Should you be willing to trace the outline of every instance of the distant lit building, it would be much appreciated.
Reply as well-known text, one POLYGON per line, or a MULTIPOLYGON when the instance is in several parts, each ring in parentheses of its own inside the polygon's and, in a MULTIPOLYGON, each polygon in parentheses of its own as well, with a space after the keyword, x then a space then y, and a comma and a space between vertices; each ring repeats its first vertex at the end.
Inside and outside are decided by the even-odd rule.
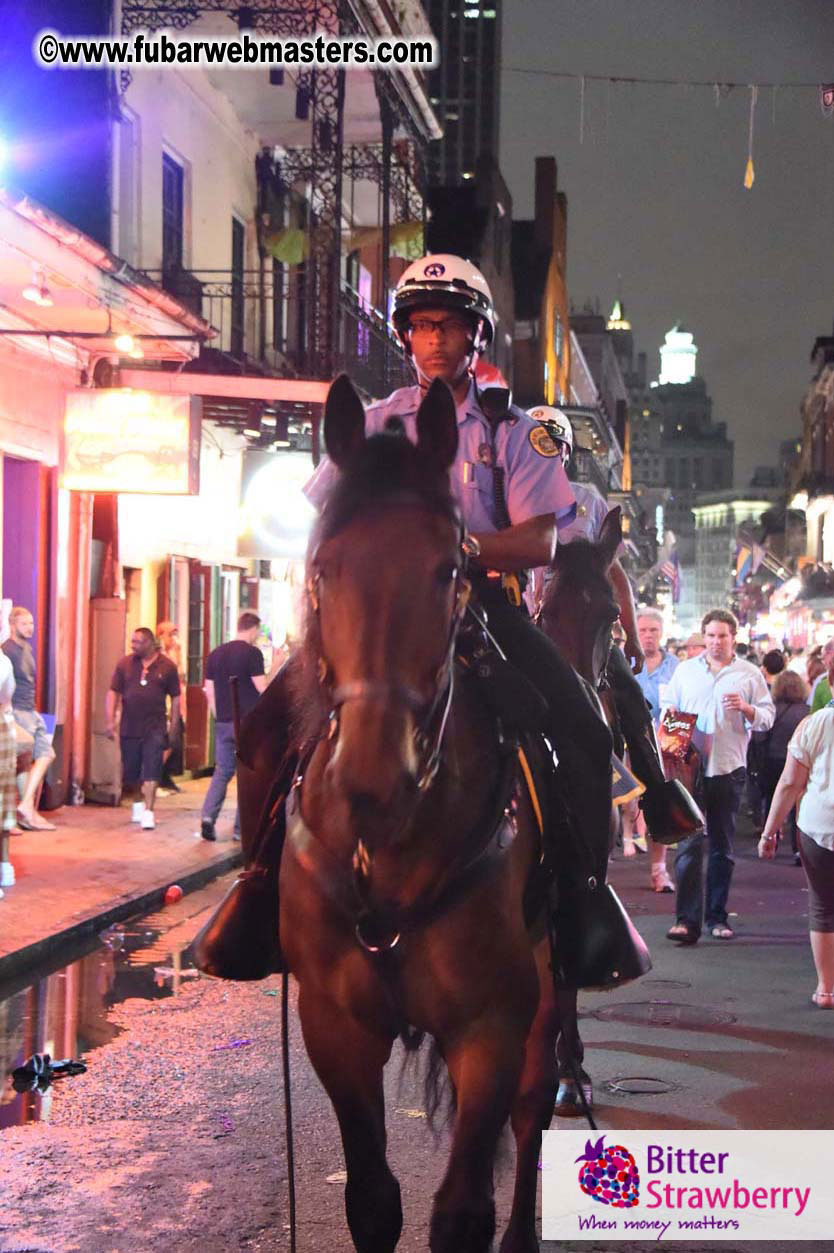
POLYGON ((729 607, 736 581, 736 563, 739 529, 744 527, 749 532, 757 530, 759 519, 779 500, 779 488, 752 488, 746 491, 711 492, 700 495, 693 509, 695 528, 694 613, 697 621, 712 607, 729 607))
POLYGON ((501 0, 425 0, 424 6, 440 49, 439 65, 429 75, 429 97, 443 129, 443 137, 430 146, 430 181, 436 184, 452 185, 475 176, 477 158, 485 152, 496 156, 499 149, 501 0))
POLYGON ((714 423, 712 415, 712 402, 704 380, 695 374, 698 350, 691 333, 678 325, 668 332, 660 350, 661 370, 659 380, 651 386, 648 424, 652 463, 660 462, 659 482, 671 489, 667 510, 667 524, 677 536, 679 557, 683 566, 691 566, 695 559, 695 528, 692 510, 697 494, 706 491, 725 491, 733 486, 734 444, 727 437, 725 423, 714 423))
POLYGON ((661 365, 661 373, 658 381, 661 385, 668 384, 680 385, 689 383, 695 378, 696 370, 697 349, 693 334, 678 324, 666 334, 664 345, 660 347, 661 365))

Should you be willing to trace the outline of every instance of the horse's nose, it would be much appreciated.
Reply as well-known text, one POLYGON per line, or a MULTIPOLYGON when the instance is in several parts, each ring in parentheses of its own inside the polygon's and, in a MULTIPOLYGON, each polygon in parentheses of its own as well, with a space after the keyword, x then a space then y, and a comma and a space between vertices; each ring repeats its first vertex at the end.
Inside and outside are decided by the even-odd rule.
POLYGON ((380 771, 376 777, 363 779, 351 778, 349 772, 337 772, 337 783, 347 800, 353 818, 356 823, 381 821, 392 811, 396 811, 416 793, 416 780, 406 771, 380 771))
POLYGON ((338 741, 331 763, 332 776, 336 788, 348 802, 355 818, 377 816, 387 809, 398 807, 416 788, 416 762, 409 719, 403 717, 402 711, 380 709, 375 703, 360 707, 360 702, 355 702, 342 710, 338 741))

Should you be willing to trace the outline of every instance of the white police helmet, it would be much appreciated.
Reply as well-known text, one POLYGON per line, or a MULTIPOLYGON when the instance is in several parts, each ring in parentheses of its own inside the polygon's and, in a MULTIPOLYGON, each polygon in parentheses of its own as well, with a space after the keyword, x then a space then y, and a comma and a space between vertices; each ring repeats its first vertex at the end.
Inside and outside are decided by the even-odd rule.
POLYGON ((571 422, 565 413, 556 407, 548 405, 539 405, 529 410, 528 415, 536 422, 546 426, 553 439, 560 441, 567 446, 568 456, 573 453, 574 437, 571 422))
POLYGON ((418 309, 447 308, 474 316, 477 328, 473 349, 479 354, 493 339, 497 319, 489 286, 481 272, 470 262, 452 254, 429 254, 414 262, 404 271, 396 286, 392 318, 395 332, 408 350, 407 328, 410 314, 418 309))

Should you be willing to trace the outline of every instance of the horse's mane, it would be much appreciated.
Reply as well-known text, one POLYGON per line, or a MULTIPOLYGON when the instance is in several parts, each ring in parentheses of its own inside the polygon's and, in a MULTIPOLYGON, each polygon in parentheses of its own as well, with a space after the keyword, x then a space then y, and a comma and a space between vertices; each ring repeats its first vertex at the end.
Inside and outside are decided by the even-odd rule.
MULTIPOLYGON (((312 534, 307 555, 308 573, 313 555, 324 542, 333 538, 361 514, 389 509, 401 505, 417 505, 458 525, 459 511, 451 491, 448 473, 440 470, 400 431, 389 430, 363 441, 330 490, 312 534)), ((318 735, 329 712, 318 676, 320 652, 319 623, 308 596, 306 600, 301 638, 294 651, 296 657, 294 703, 296 742, 306 742, 318 735)))

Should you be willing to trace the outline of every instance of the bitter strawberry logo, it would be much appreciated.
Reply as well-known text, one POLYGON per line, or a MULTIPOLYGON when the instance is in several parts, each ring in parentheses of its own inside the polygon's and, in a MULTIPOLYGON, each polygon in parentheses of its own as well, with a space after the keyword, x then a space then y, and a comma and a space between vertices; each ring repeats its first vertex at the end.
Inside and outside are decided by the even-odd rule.
POLYGON ((597 1202, 617 1208, 631 1208, 638 1204, 639 1192, 639 1171, 634 1157, 624 1146, 618 1145, 605 1147, 603 1143, 605 1137, 601 1136, 595 1145, 589 1139, 586 1143, 585 1153, 575 1160, 583 1162, 578 1179, 582 1191, 597 1202))

